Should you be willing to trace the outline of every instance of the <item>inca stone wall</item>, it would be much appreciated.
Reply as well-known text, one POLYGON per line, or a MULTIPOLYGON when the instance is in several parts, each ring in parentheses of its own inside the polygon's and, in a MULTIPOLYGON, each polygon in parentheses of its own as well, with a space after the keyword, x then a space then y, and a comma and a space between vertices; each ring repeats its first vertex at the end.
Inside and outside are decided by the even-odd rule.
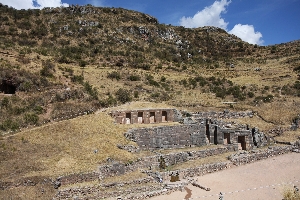
MULTIPOLYGON (((197 167, 173 171, 163 172, 158 172, 155 170, 145 170, 141 171, 151 176, 148 178, 140 179, 132 181, 107 184, 102 184, 95 186, 89 186, 73 188, 66 188, 59 191, 53 199, 71 199, 75 197, 79 199, 99 199, 111 197, 120 197, 128 199, 145 199, 150 197, 169 193, 173 191, 180 190, 188 184, 188 179, 193 177, 200 176, 236 166, 245 164, 268 158, 274 156, 284 154, 299 149, 299 146, 284 146, 270 147, 267 149, 248 152, 242 151, 232 155, 228 161, 202 165, 197 167), (170 174, 176 174, 177 172, 182 183, 166 184, 159 184, 159 178, 163 178, 164 181, 170 179, 170 174)), ((225 149, 216 148, 212 151, 208 150, 204 150, 196 152, 182 152, 175 155, 178 156, 183 155, 183 157, 187 157, 186 153, 196 156, 196 155, 207 156, 212 153, 216 153, 225 149)), ((155 156, 151 158, 149 160, 159 157, 155 156)), ((143 162, 146 160, 141 160, 137 162, 143 162)), ((169 156, 172 157, 171 153, 169 156)))
POLYGON ((181 114, 175 109, 143 109, 139 110, 130 110, 114 111, 109 114, 115 119, 116 123, 123 124, 145 124, 156 123, 173 122, 177 122, 181 118, 181 114))
POLYGON ((96 180, 101 180, 110 177, 116 176, 135 171, 139 169, 159 169, 159 160, 161 157, 164 159, 166 166, 170 166, 176 164, 185 162, 189 160, 194 160, 208 157, 210 156, 222 154, 228 152, 233 152, 237 150, 237 146, 233 145, 228 146, 223 146, 215 148, 195 151, 186 151, 161 155, 157 155, 145 157, 139 159, 130 163, 122 163, 114 162, 100 166, 96 172, 85 173, 79 174, 72 174, 60 177, 55 181, 59 181, 61 185, 66 185, 84 182, 88 182, 96 180))
POLYGON ((260 160, 269 158, 270 157, 288 153, 294 151, 296 149, 300 149, 296 147, 290 145, 288 146, 269 147, 267 150, 252 150, 252 152, 238 152, 230 156, 229 159, 234 165, 241 165, 253 162, 260 160))
MULTIPOLYGON (((169 193, 173 191, 180 190, 187 184, 189 183, 185 181, 192 177, 198 176, 226 169, 231 167, 245 164, 268 158, 274 156, 288 153, 299 149, 300 142, 292 146, 285 146, 269 147, 268 149, 251 151, 250 152, 242 151, 232 155, 228 161, 203 165, 197 167, 180 170, 165 172, 158 172, 155 170, 142 170, 151 177, 125 182, 105 184, 100 184, 96 186, 89 186, 73 188, 66 188, 62 190, 59 190, 54 199, 71 199, 76 197, 79 199, 95 199, 122 196, 120 197, 128 199, 145 199, 150 197, 169 193), (183 180, 182 183, 174 184, 159 184, 159 178, 163 178, 163 180, 167 180, 170 178, 170 174, 174 174, 178 172, 180 180, 183 180)), ((198 151, 183 152, 165 155, 162 155, 166 161, 172 163, 175 157, 179 161, 184 162, 190 159, 195 159, 217 154, 226 151, 232 151, 227 147, 218 148, 198 151), (183 157, 180 160, 179 157, 183 157)), ((157 161, 161 155, 142 158, 131 164, 136 170, 140 167, 149 165, 152 162, 157 163, 157 161), (144 165, 143 163, 148 163, 144 165)), ((115 170, 120 168, 120 166, 116 166, 113 170, 113 163, 108 166, 103 166, 103 168, 99 168, 100 172, 103 169, 110 169, 105 172, 107 177, 115 175, 115 170), (110 170, 112 170, 112 174, 108 175, 110 170)), ((124 163, 125 171, 128 172, 126 166, 124 163)), ((63 182, 64 177, 60 177, 61 181, 63 182)), ((83 177, 87 177, 89 182, 89 176, 80 176, 83 177)))
POLYGON ((148 128, 136 129, 132 129, 126 133, 125 132, 125 137, 133 141, 135 141, 142 150, 161 149, 182 148, 189 147, 193 147, 207 145, 208 141, 206 137, 206 129, 205 125, 199 124, 195 124, 191 125, 167 126, 148 128))
POLYGON ((224 112, 213 112, 215 111, 207 112, 198 112, 192 113, 193 117, 196 118, 210 118, 227 119, 234 119, 246 117, 253 117, 254 113, 252 111, 236 112, 231 112, 227 110, 222 111, 224 112))
MULTIPOLYGON (((216 124, 205 123, 197 123, 195 124, 188 124, 173 126, 164 126, 148 128, 132 129, 124 134, 126 138, 132 141, 136 142, 141 150, 169 149, 179 148, 194 147, 207 145, 212 144, 238 144, 240 150, 248 150, 254 147, 252 130, 229 129, 223 128, 216 124)), ((260 140, 260 145, 265 142, 260 140)), ((258 142, 255 142, 256 146, 257 146, 258 142)))

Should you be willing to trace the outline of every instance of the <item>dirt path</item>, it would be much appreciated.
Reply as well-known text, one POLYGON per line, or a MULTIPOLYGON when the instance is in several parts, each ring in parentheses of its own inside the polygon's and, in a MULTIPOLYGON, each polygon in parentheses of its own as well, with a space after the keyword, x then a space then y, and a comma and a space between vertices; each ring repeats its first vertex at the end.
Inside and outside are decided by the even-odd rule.
POLYGON ((223 193, 224 200, 241 200, 239 199, 248 200, 282 200, 282 192, 285 187, 293 187, 293 185, 300 186, 300 153, 289 153, 291 154, 282 155, 242 166, 236 167, 210 174, 198 177, 198 183, 211 188, 211 191, 205 191, 191 185, 187 185, 189 190, 183 190, 183 192, 175 192, 167 195, 150 198, 153 200, 181 200, 185 199, 186 195, 192 191, 191 199, 196 199, 215 200, 219 199, 219 192, 223 193))

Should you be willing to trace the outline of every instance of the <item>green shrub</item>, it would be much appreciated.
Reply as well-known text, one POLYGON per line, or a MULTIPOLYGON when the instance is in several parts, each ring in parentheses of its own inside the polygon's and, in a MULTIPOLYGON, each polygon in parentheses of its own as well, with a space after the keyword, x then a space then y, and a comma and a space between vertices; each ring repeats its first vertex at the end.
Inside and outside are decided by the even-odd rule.
POLYGON ((86 61, 82 60, 79 61, 79 66, 83 68, 86 67, 87 63, 86 61))
POLYGON ((249 98, 253 98, 254 97, 254 93, 252 92, 248 92, 247 94, 249 98))
POLYGON ((159 65, 155 67, 155 71, 156 70, 162 69, 162 64, 157 64, 159 65))
POLYGON ((71 81, 74 82, 76 82, 82 84, 83 84, 84 78, 82 75, 74 75, 71 77, 71 81))
POLYGON ((149 85, 158 87, 161 85, 156 81, 155 81, 153 76, 151 75, 146 75, 146 80, 149 82, 147 82, 149 85))
POLYGON ((43 109, 41 106, 36 106, 32 109, 34 110, 36 114, 42 114, 44 110, 43 109))
POLYGON ((300 81, 296 81, 293 86, 293 88, 298 89, 296 90, 300 90, 300 81))
POLYGON ((1 108, 8 108, 8 107, 10 103, 9 99, 6 97, 4 97, 1 102, 1 108))
POLYGON ((165 161, 163 157, 161 155, 158 161, 159 161, 159 168, 162 169, 166 169, 167 166, 165 161))
POLYGON ((117 98, 117 100, 121 102, 121 103, 125 103, 131 101, 131 97, 130 92, 126 89, 120 88, 115 94, 117 98))
POLYGON ((201 76, 198 76, 194 78, 198 83, 199 81, 199 85, 203 87, 204 86, 208 83, 207 82, 205 78, 201 76))
POLYGON ((106 107, 113 106, 117 105, 117 100, 112 96, 110 94, 108 98, 104 100, 100 100, 99 102, 102 107, 106 107))
POLYGON ((193 78, 189 78, 189 84, 193 89, 197 87, 197 81, 193 78))
POLYGON ((120 80, 121 78, 121 76, 119 72, 115 71, 112 72, 107 74, 107 78, 109 78, 113 80, 113 79, 120 80))
POLYGON ((128 78, 128 80, 133 81, 140 81, 141 79, 141 77, 137 75, 130 75, 128 78))
POLYGON ((138 98, 139 96, 139 92, 138 91, 134 91, 134 98, 138 98))
POLYGON ((266 96, 259 96, 255 97, 254 102, 258 102, 261 101, 265 103, 269 103, 273 100, 274 96, 272 95, 268 95, 266 96))
POLYGON ((19 125, 18 122, 14 121, 11 119, 6 119, 6 121, 5 119, 1 125, 0 123, 0 129, 4 131, 12 130, 16 130, 19 129, 19 125))
POLYGON ((33 114, 28 113, 24 115, 24 119, 27 124, 32 124, 33 125, 37 124, 37 123, 39 119, 38 115, 31 113, 33 114))
POLYGON ((43 67, 40 71, 41 76, 49 77, 53 77, 54 75, 55 69, 55 65, 49 60, 47 60, 43 62, 43 67))
POLYGON ((161 82, 165 82, 166 81, 166 77, 164 76, 162 76, 160 80, 161 82))
POLYGON ((294 71, 299 72, 300 72, 300 65, 298 66, 293 68, 294 71))
POLYGON ((153 98, 157 98, 161 95, 160 94, 159 92, 155 92, 154 94, 153 92, 150 96, 153 98))
POLYGON ((98 93, 97 89, 92 87, 92 85, 90 85, 90 83, 86 81, 83 85, 86 92, 92 97, 94 98, 92 99, 98 100, 98 93))

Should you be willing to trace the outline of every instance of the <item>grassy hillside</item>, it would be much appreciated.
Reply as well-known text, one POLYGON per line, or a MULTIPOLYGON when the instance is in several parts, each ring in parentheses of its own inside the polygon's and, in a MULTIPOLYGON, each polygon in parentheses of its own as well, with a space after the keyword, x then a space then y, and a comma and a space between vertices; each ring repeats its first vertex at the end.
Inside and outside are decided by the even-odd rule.
MULTIPOLYGON (((16 10, 0 4, 0 176, 2 182, 14 182, 27 177, 55 177, 66 174, 81 172, 93 171, 108 158, 129 162, 140 156, 117 148, 117 144, 134 144, 124 138, 123 133, 129 128, 147 125, 135 125, 123 126, 115 124, 108 114, 109 110, 122 109, 153 108, 175 108, 192 111, 214 111, 227 109, 236 110, 252 110, 258 114, 252 118, 238 119, 236 123, 245 123, 258 127, 264 132, 276 127, 288 127, 300 113, 300 41, 293 41, 288 43, 266 46, 251 45, 219 28, 211 27, 204 27, 193 29, 162 24, 155 18, 146 14, 120 8, 99 8, 91 6, 74 6, 66 8, 47 8, 40 10, 16 10), (230 105, 223 102, 235 102, 230 105)), ((27 199, 38 196, 34 188, 28 196, 22 196, 27 188, 19 188, 9 191, 4 191, 3 196, 27 199)), ((285 132, 279 139, 291 142, 299 137, 300 132, 285 132)), ((50 190, 49 199, 54 191, 50 190)))
POLYGON ((271 121, 282 124, 289 124, 299 111, 298 107, 299 85, 297 79, 300 63, 299 59, 300 45, 299 41, 271 46, 259 46, 249 44, 219 28, 209 27, 190 29, 161 24, 153 17, 146 14, 119 8, 99 8, 91 6, 76 6, 65 8, 46 8, 42 10, 17 10, 1 5, 0 64, 1 69, 0 82, 4 85, 12 85, 17 92, 16 96, 1 96, 1 105, 0 130, 5 132, 45 122, 81 111, 94 110, 131 101, 145 101, 162 102, 181 107, 199 107, 226 107, 220 102, 229 101, 237 101, 237 109, 255 109, 271 121), (288 116, 273 119, 275 115, 269 112, 268 107, 276 108, 286 104, 288 116))

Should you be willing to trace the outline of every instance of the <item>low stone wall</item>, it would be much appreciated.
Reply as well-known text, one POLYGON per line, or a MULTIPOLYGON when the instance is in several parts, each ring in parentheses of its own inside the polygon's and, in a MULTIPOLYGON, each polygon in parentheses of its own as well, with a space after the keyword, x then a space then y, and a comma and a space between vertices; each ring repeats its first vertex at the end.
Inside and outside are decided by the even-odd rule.
POLYGON ((141 193, 150 192, 163 189, 163 186, 158 184, 157 183, 154 179, 150 177, 150 178, 139 179, 137 180, 125 182, 121 182, 108 184, 100 184, 96 186, 89 186, 73 188, 68 188, 61 190, 57 193, 53 199, 57 200, 62 199, 73 199, 75 196, 77 200, 82 199, 105 199, 105 198, 121 196, 131 195, 135 193, 141 193))
POLYGON ((216 112, 212 111, 208 112, 196 112, 192 113, 193 117, 196 118, 209 118, 226 119, 234 119, 248 117, 253 117, 254 113, 251 111, 233 112, 227 111, 229 110, 225 110, 222 112, 216 112))
POLYGON ((72 199, 76 196, 76 199, 102 199, 120 196, 123 199, 145 199, 156 196, 162 195, 166 195, 178 190, 183 191, 184 187, 190 183, 187 181, 169 184, 157 184, 157 181, 150 177, 150 178, 139 179, 137 180, 125 182, 121 182, 109 184, 101 184, 97 186, 90 186, 74 188, 67 188, 58 192, 52 200, 68 199, 72 199), (144 184, 148 184, 148 186, 141 186, 144 184), (112 190, 115 189, 115 191, 112 190))
POLYGON ((195 151, 184 151, 176 153, 164 154, 160 154, 153 156, 144 157, 130 163, 121 163, 115 162, 108 164, 103 165, 98 168, 97 172, 84 173, 78 174, 72 174, 64 176, 58 177, 56 181, 57 181, 62 185, 66 185, 85 182, 90 182, 96 180, 100 180, 104 179, 108 177, 118 176, 127 173, 135 171, 139 169, 158 169, 159 165, 159 159, 163 158, 166 164, 166 166, 170 166, 176 164, 185 162, 189 160, 195 160, 221 154, 228 152, 234 152, 237 148, 233 145, 226 146, 222 146, 214 148, 195 151))
POLYGON ((234 165, 241 165, 254 162, 259 160, 266 159, 270 157, 288 153, 293 151, 295 148, 295 146, 277 146, 279 147, 275 147, 269 148, 265 150, 254 150, 250 152, 237 152, 237 153, 230 156, 229 159, 234 165))
POLYGON ((143 172, 149 174, 147 175, 151 176, 157 180, 159 176, 165 179, 171 175, 169 174, 174 174, 178 173, 180 178, 181 179, 185 179, 189 177, 201 176, 206 174, 211 173, 225 169, 229 168, 235 165, 236 166, 242 165, 260 160, 266 159, 270 157, 284 154, 292 152, 298 152, 300 153, 299 147, 297 146, 278 146, 276 147, 269 147, 268 149, 262 150, 254 150, 250 152, 242 151, 238 152, 234 154, 229 157, 229 161, 217 163, 202 165, 198 167, 172 171, 164 172, 159 173, 147 170, 143 171, 143 172))
POLYGON ((176 183, 172 184, 164 185, 164 188, 157 190, 147 192, 140 194, 134 193, 136 194, 132 194, 126 197, 126 199, 130 200, 133 199, 146 199, 157 196, 163 195, 167 195, 175 191, 183 191, 184 187, 188 185, 190 183, 186 182, 182 182, 180 183, 176 183))
POLYGON ((21 179, 14 181, 16 182, 2 182, 0 179, 0 190, 4 190, 12 188, 21 187, 35 186, 39 184, 46 185, 53 185, 53 182, 55 182, 51 179, 50 178, 41 176, 42 177, 33 176, 35 177, 19 178, 21 179))
MULTIPOLYGON (((124 182, 117 182, 106 184, 101 184, 93 186, 89 186, 72 188, 67 188, 59 191, 53 199, 72 199, 76 197, 76 199, 99 199, 111 197, 126 197, 126 199, 144 199, 155 196, 162 195, 178 190, 182 190, 184 186, 188 184, 188 179, 192 177, 205 175, 206 174, 249 163, 275 156, 287 153, 294 152, 300 153, 299 148, 300 141, 294 145, 270 147, 262 150, 253 150, 249 152, 243 151, 238 152, 229 157, 229 161, 202 165, 197 167, 173 171, 163 172, 159 172, 155 170, 144 170, 143 172, 149 174, 149 178, 140 179, 124 182), (181 181, 173 184, 165 183, 169 179, 170 174, 175 174, 178 173, 181 181), (159 178, 163 178, 164 182, 163 184, 159 183, 159 178)), ((216 147, 218 148, 195 151, 190 151, 175 153, 164 155, 159 155, 142 158, 130 164, 122 164, 112 163, 108 165, 104 165, 99 168, 99 172, 95 172, 83 174, 74 174, 58 178, 58 179, 62 185, 90 181, 103 178, 103 177, 116 176, 121 172, 126 173, 133 169, 137 170, 140 166, 146 166, 155 160, 155 166, 160 165, 157 161, 161 156, 169 163, 173 163, 175 157, 178 163, 193 159, 205 158, 206 157, 226 152, 233 151, 235 147, 216 147), (124 167, 124 171, 120 168, 124 167)))
POLYGON ((67 185, 77 183, 86 182, 90 182, 98 179, 99 178, 99 174, 95 172, 89 172, 91 173, 74 174, 72 174, 64 176, 57 178, 57 181, 59 181, 61 185, 67 185))
POLYGON ((185 151, 176 153, 164 154, 158 154, 158 155, 141 158, 134 162, 125 164, 121 163, 115 163, 107 165, 100 166, 98 172, 99 179, 102 179, 108 177, 120 175, 126 173, 135 171, 139 169, 158 169, 159 165, 159 160, 162 158, 167 166, 170 166, 176 164, 185 162, 189 160, 194 160, 216 155, 222 154, 228 152, 234 152, 237 148, 233 145, 229 145, 227 146, 223 146, 214 148, 195 151, 185 151))
MULTIPOLYGON (((271 147, 261 150, 253 150, 249 152, 243 151, 238 152, 229 157, 229 161, 202 165, 197 167, 180 170, 165 172, 159 172, 151 170, 143 171, 151 177, 147 178, 134 180, 130 181, 109 183, 110 184, 101 184, 93 186, 89 186, 73 188, 67 188, 59 191, 53 199, 72 199, 76 197, 78 199, 98 199, 121 196, 127 199, 144 199, 155 196, 162 195, 178 190, 182 190, 184 186, 188 184, 188 179, 191 177, 200 176, 229 168, 235 166, 237 166, 253 162, 275 156, 292 152, 300 153, 299 148, 300 141, 293 146, 290 145, 286 146, 281 146, 271 147), (162 177, 164 181, 167 181, 170 175, 178 173, 182 182, 176 182, 173 184, 162 184, 158 183, 158 177, 162 177)), ((148 157, 141 159, 135 163, 132 163, 132 166, 142 166, 138 164, 144 163, 148 158, 148 162, 156 160, 162 156, 168 161, 172 161, 174 157, 178 157, 182 156, 191 159, 203 158, 233 150, 228 147, 219 147, 213 149, 175 153, 164 155, 159 155, 148 157)), ((81 182, 86 182, 99 179, 100 177, 98 173, 92 172, 93 173, 77 174, 73 174, 58 178, 61 184, 63 185, 81 182)), ((107 176, 118 175, 116 174, 109 174, 111 169, 115 170, 120 168, 120 165, 115 165, 115 169, 111 168, 115 163, 103 166, 103 169, 106 169, 107 176)), ((31 181, 27 181, 25 185, 29 186, 38 184, 41 180, 36 180, 35 182, 31 181)), ((9 189, 10 186, 1 188, 4 189, 9 189)), ((186 159, 181 159, 181 162, 185 162, 186 159)), ((48 181, 50 184, 54 182, 50 180, 48 181)), ((126 171, 128 166, 124 165, 126 171)), ((21 184, 18 186, 23 186, 25 184, 21 184)), ((17 187, 15 183, 13 187, 17 187)))
POLYGON ((149 174, 147 175, 154 177, 156 180, 158 175, 159 176, 166 180, 169 178, 170 174, 179 174, 179 178, 180 180, 189 178, 197 176, 202 176, 206 174, 211 173, 225 169, 230 167, 232 162, 228 161, 227 162, 223 162, 210 164, 202 165, 198 167, 185 169, 181 170, 170 171, 166 172, 162 172, 158 174, 151 171, 144 171, 144 173, 149 174))

